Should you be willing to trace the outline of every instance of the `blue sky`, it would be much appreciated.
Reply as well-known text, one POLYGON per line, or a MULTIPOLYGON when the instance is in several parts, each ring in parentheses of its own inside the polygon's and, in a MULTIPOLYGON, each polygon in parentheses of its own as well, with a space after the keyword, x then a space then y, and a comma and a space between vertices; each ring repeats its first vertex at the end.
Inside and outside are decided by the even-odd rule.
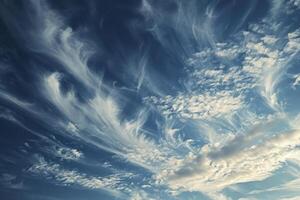
POLYGON ((44 0, 14 1, 2 0, 0 6, 0 194, 4 199, 82 200, 88 199, 121 200, 199 200, 296 200, 300 198, 300 117, 299 113, 300 81, 299 55, 300 45, 300 0, 220 0, 216 1, 198 0, 102 0, 72 1, 44 0))

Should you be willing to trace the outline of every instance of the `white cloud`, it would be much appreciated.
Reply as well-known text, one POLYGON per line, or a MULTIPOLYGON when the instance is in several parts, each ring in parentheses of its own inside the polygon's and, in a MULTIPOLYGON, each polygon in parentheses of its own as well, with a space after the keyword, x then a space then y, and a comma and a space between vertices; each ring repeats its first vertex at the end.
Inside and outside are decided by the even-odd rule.
POLYGON ((74 149, 63 147, 58 147, 54 149, 54 154, 63 159, 68 160, 78 160, 82 158, 83 157, 83 153, 76 149, 74 149))
POLYGON ((290 197, 286 198, 281 198, 281 200, 298 200, 300 198, 298 197, 290 197))
POLYGON ((150 97, 145 100, 157 106, 160 111, 166 116, 175 114, 180 117, 184 118, 203 119, 208 119, 216 116, 214 109, 217 104, 209 98, 202 98, 202 95, 213 96, 221 101, 225 100, 222 94, 226 93, 227 99, 222 105, 222 109, 216 108, 220 114, 227 111, 229 113, 245 107, 245 100, 246 96, 250 91, 258 93, 273 110, 282 111, 281 104, 278 98, 278 86, 289 66, 289 62, 296 56, 300 48, 298 39, 300 34, 298 29, 285 34, 288 40, 283 37, 277 37, 268 33, 279 29, 266 19, 264 23, 253 25, 249 28, 253 31, 238 35, 239 41, 224 43, 216 43, 216 48, 207 48, 189 58, 187 62, 188 66, 186 69, 187 76, 184 82, 187 90, 179 92, 177 95, 161 97, 150 97), (199 111, 196 113, 205 113, 207 114, 193 115, 193 111, 199 111), (207 106, 202 106, 201 102, 206 102, 207 106), (231 109, 229 108, 232 104, 237 105, 231 109), (199 103, 192 100, 198 98, 199 103), (279 41, 285 45, 277 43, 279 41))
POLYGON ((278 40, 279 39, 274 36, 270 35, 265 35, 267 36, 262 37, 262 41, 268 45, 274 45, 278 40))
MULTIPOLYGON (((122 119, 120 112, 121 107, 118 103, 119 94, 111 87, 101 82, 101 76, 89 70, 88 61, 93 54, 93 50, 88 42, 83 39, 79 34, 80 30, 74 31, 66 24, 63 18, 48 6, 46 1, 31 1, 31 8, 33 11, 27 13, 31 21, 30 31, 23 32, 31 42, 27 47, 31 50, 45 55, 50 57, 64 68, 63 72, 57 72, 46 74, 41 74, 41 85, 37 85, 45 99, 51 103, 51 110, 54 108, 62 114, 62 117, 37 107, 30 107, 38 118, 44 121, 52 128, 62 127, 67 132, 72 134, 66 136, 73 139, 85 141, 87 143, 116 154, 130 162, 143 166, 148 169, 153 170, 153 163, 157 163, 161 161, 163 157, 158 145, 146 135, 146 131, 142 129, 147 117, 147 112, 144 110, 137 111, 136 116, 129 119, 122 119), (82 95, 83 101, 78 100, 75 86, 64 92, 62 90, 61 82, 65 75, 64 73, 70 73, 77 81, 82 83, 89 96, 82 95)), ((21 107, 29 107, 30 105, 24 103, 13 97, 1 92, 0 95, 5 98, 21 107)), ((141 76, 138 82, 138 88, 140 88, 143 82, 143 75, 145 72, 145 59, 141 63, 141 76)), ((77 152, 73 152, 66 157, 70 158, 78 158, 77 152)), ((58 134, 63 134, 66 132, 60 131, 58 134)))
POLYGON ((63 168, 60 164, 48 162, 42 157, 38 157, 37 162, 28 169, 28 172, 38 175, 53 181, 57 184, 66 186, 75 185, 80 186, 89 189, 99 189, 106 190, 113 194, 117 196, 124 195, 120 191, 119 187, 122 183, 123 180, 129 177, 133 176, 133 174, 128 173, 109 175, 110 176, 100 177, 90 176, 84 173, 79 172, 75 170, 70 170, 63 168))
POLYGON ((300 8, 300 0, 290 0, 290 3, 298 8, 300 8))
POLYGON ((299 85, 300 85, 300 74, 298 74, 294 76, 295 80, 294 79, 293 86, 294 88, 299 85))
POLYGON ((23 101, 6 91, 0 89, 0 98, 1 98, 9 102, 14 104, 19 107, 27 111, 28 111, 32 112, 33 104, 25 101, 23 101))
POLYGON ((162 113, 164 115, 169 116, 176 115, 181 118, 190 119, 207 119, 215 117, 219 117, 225 114, 231 113, 237 110, 241 107, 242 101, 240 97, 233 97, 230 93, 226 92, 221 92, 214 95, 207 94, 191 95, 179 95, 175 97, 167 96, 163 98, 158 99, 154 97, 146 99, 146 101, 155 102, 155 104, 162 113))
POLYGON ((68 122, 67 127, 66 125, 66 130, 73 133, 78 133, 79 130, 76 126, 76 125, 71 122, 68 122))
MULTIPOLYGON (((175 191, 185 190, 192 191, 212 192, 219 191, 233 184, 254 181, 260 181, 271 175, 273 171, 281 167, 281 164, 295 155, 299 155, 300 153, 297 147, 300 143, 300 131, 298 130, 280 134, 276 136, 263 139, 261 135, 259 140, 263 140, 263 141, 241 149, 234 149, 230 154, 222 156, 219 158, 212 157, 212 154, 217 153, 218 150, 214 149, 211 145, 204 146, 199 154, 191 154, 183 160, 178 160, 174 163, 172 168, 163 170, 160 174, 157 175, 157 179, 166 184, 175 191)), ((231 148, 230 141, 227 146, 231 148)), ((240 141, 241 145, 246 141, 240 141)), ((221 149, 219 146, 217 149, 221 149)))
POLYGON ((154 200, 154 198, 149 197, 149 195, 145 192, 141 190, 133 192, 132 196, 131 196, 130 200, 154 200))
POLYGON ((87 142, 95 145, 101 148, 112 152, 124 157, 130 161, 148 168, 151 169, 153 165, 151 163, 157 162, 162 159, 162 156, 158 146, 144 135, 141 128, 148 114, 142 111, 135 120, 125 121, 121 121, 119 118, 119 110, 118 106, 113 98, 105 94, 99 89, 96 96, 86 100, 85 103, 78 101, 73 91, 70 91, 65 94, 61 93, 60 83, 62 75, 58 73, 54 73, 44 78, 44 89, 43 91, 48 98, 65 116, 68 120, 68 128, 71 120, 73 125, 76 124, 76 133, 78 137, 87 142), (90 138, 96 138, 100 141, 98 142, 90 138), (146 152, 151 152, 151 154, 146 154, 146 152))
MULTIPOLYGON (((143 110, 138 111, 135 116, 129 119, 123 119, 120 112, 122 107, 118 102, 119 94, 111 87, 103 83, 99 74, 91 71, 88 65, 88 60, 93 54, 93 49, 88 41, 82 38, 79 29, 75 31, 70 28, 65 22, 64 18, 48 6, 46 1, 41 1, 31 1, 30 7, 31 11, 27 13, 31 23, 28 28, 31 31, 24 31, 24 37, 31 43, 24 42, 31 51, 40 53, 52 58, 54 62, 59 64, 64 69, 59 72, 37 74, 41 76, 40 80, 42 84, 37 86, 43 96, 51 105, 45 105, 52 110, 59 111, 61 116, 37 107, 32 106, 20 101, 16 98, 3 92, 0 93, 1 97, 5 98, 21 107, 25 107, 34 111, 35 116, 44 121, 51 128, 63 127, 63 131, 58 131, 57 134, 73 133, 68 135, 63 135, 71 139, 85 141, 86 143, 111 152, 135 164, 140 165, 150 170, 154 170, 155 166, 153 163, 159 163, 163 158, 161 149, 151 138, 147 136, 143 126, 147 118, 147 112, 143 110), (74 84, 68 91, 62 91, 62 87, 61 83, 65 76, 64 72, 70 74, 76 81, 81 83, 86 93, 84 93, 80 101, 77 97, 77 89, 74 84)), ((80 153, 75 150, 68 149, 66 154, 65 150, 58 150, 58 154, 66 159, 78 159, 80 153)), ((141 62, 141 75, 138 81, 137 89, 141 88, 144 78, 145 72, 146 56, 141 62)))
MULTIPOLYGON (((186 75, 183 90, 171 95, 158 94, 144 98, 146 102, 155 106, 160 114, 164 117, 159 128, 159 133, 153 133, 160 138, 156 142, 144 128, 149 113, 141 108, 132 118, 121 116, 122 107, 121 94, 101 81, 99 77, 90 71, 88 61, 93 52, 87 44, 69 27, 65 25, 64 20, 41 1, 32 1, 37 12, 36 23, 40 28, 32 35, 33 51, 37 51, 53 58, 64 67, 65 71, 84 85, 84 89, 93 94, 83 95, 83 100, 78 99, 75 85, 62 92, 63 71, 43 75, 41 91, 45 98, 62 114, 63 118, 48 116, 48 123, 54 126, 63 124, 63 128, 75 135, 67 135, 113 153, 130 162, 151 171, 155 184, 167 186, 175 193, 185 191, 200 191, 216 199, 227 199, 219 191, 234 184, 252 181, 259 181, 268 177, 288 159, 295 159, 299 154, 298 149, 300 134, 298 130, 277 133, 273 136, 266 132, 267 128, 257 129, 252 133, 247 131, 255 122, 264 120, 268 117, 266 113, 257 113, 251 110, 246 112, 249 107, 249 93, 255 93, 252 98, 257 98, 255 103, 262 103, 258 100, 262 97, 275 114, 282 112, 278 94, 278 86, 290 62, 299 51, 299 30, 283 33, 284 37, 276 34, 278 30, 272 21, 265 20, 261 23, 250 26, 249 31, 239 33, 234 40, 221 43, 215 42, 211 27, 214 16, 214 6, 207 9, 207 17, 195 21, 189 19, 198 19, 196 13, 183 12, 192 5, 180 4, 174 29, 179 32, 178 37, 184 43, 192 38, 198 41, 205 38, 211 46, 200 52, 191 52, 191 48, 186 48, 185 53, 190 56, 185 69, 186 75), (191 119, 199 123, 195 132, 206 139, 199 145, 196 138, 183 139, 180 135, 182 130, 174 125, 178 120, 171 116, 181 119, 181 124, 191 119), (191 26, 194 30, 185 30, 186 26, 191 26), (198 27, 205 30, 202 33, 198 27)), ((63 185, 77 185, 91 189, 120 189, 121 173, 106 177, 93 177, 75 170, 64 169, 60 164, 48 162, 41 158, 28 171, 53 179, 63 185)), ((168 46, 157 28, 164 23, 158 11, 151 5, 151 1, 144 0, 141 5, 148 18, 155 17, 158 24, 154 30, 155 34, 165 47, 168 46)), ((54 154, 66 160, 79 160, 84 155, 79 150, 63 147, 57 147, 54 154)), ((145 71, 145 62, 142 58, 137 87, 140 91, 147 75, 145 71)), ((21 107, 29 106, 1 92, 1 96, 21 107)), ((148 195, 142 192, 133 193, 132 199, 150 199, 148 195)), ((295 79, 294 86, 298 85, 298 75, 295 79)), ((189 130, 183 133, 190 137, 189 130)), ((298 181, 290 184, 294 187, 298 181)), ((6 118, 14 119, 9 114, 6 118)))
POLYGON ((300 43, 299 45, 300 39, 300 29, 296 29, 295 31, 288 33, 287 40, 288 38, 288 41, 284 49, 285 52, 290 54, 294 54, 299 52, 300 48, 300 43))
MULTIPOLYGON (((212 196, 221 194, 217 192, 231 185, 253 181, 260 181, 272 175, 274 171, 280 168, 283 162, 299 154, 297 147, 300 138, 298 130, 289 132, 278 132, 273 136, 263 134, 267 130, 256 130, 254 136, 237 126, 239 122, 242 128, 251 117, 242 114, 249 103, 249 93, 257 94, 256 102, 260 102, 262 98, 268 107, 278 114, 282 112, 281 102, 278 96, 279 82, 283 79, 289 63, 299 51, 297 39, 299 37, 298 31, 284 32, 281 37, 275 34, 281 27, 274 21, 274 16, 264 19, 261 23, 250 26, 250 31, 238 34, 235 40, 223 43, 215 43, 214 48, 207 48, 200 52, 194 54, 187 62, 186 72, 187 76, 184 81, 186 89, 181 91, 174 95, 168 95, 152 96, 145 98, 146 102, 154 105, 161 114, 168 117, 167 121, 173 121, 172 115, 182 119, 194 119, 208 121, 207 125, 200 126, 203 133, 208 139, 208 144, 203 146, 201 151, 193 149, 188 154, 178 156, 175 152, 162 164, 160 169, 155 176, 158 184, 165 184, 175 191, 201 191, 206 194, 210 192, 212 196), (223 123, 227 126, 232 125, 238 133, 226 136, 217 133, 220 126, 213 122, 214 118, 219 118, 219 123, 223 123), (234 117, 229 117, 235 114, 240 121, 233 121, 234 117), (248 135, 243 138, 243 134, 248 135)), ((171 135, 167 132, 170 141, 174 140, 175 131, 171 131, 171 135)), ((262 120, 256 115, 256 120, 262 120)), ((217 199, 222 197, 211 197, 217 199)))
POLYGON ((27 45, 31 50, 35 52, 39 52, 51 57, 57 61, 71 74, 77 79, 87 86, 91 87, 96 88, 100 81, 97 77, 93 75, 88 66, 88 62, 89 58, 93 55, 94 51, 91 47, 91 44, 88 44, 81 39, 72 29, 65 24, 63 18, 58 14, 49 8, 49 7, 45 1, 36 0, 38 1, 31 1, 31 5, 32 5, 35 12, 29 14, 34 20, 36 30, 31 32, 31 43, 27 45))

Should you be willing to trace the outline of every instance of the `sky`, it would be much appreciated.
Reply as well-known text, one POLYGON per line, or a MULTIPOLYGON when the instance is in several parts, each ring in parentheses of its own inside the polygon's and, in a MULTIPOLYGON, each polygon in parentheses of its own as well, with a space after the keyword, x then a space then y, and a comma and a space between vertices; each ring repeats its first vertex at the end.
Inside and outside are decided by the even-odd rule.
POLYGON ((0 196, 6 200, 300 200, 300 195, 300 45, 300 0, 70 0, 0 0, 0 196))

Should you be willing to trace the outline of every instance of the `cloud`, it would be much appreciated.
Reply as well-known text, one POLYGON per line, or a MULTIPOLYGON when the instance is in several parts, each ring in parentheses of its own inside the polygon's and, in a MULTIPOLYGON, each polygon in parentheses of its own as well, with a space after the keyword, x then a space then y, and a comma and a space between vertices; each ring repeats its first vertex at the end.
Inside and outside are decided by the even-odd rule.
POLYGON ((290 0, 289 3, 294 6, 298 8, 299 10, 300 6, 300 1, 298 0, 290 0))
MULTIPOLYGON (((49 7, 45 1, 31 1, 32 7, 36 12, 29 13, 34 25, 28 35, 31 39, 32 43, 28 47, 31 51, 41 53, 50 57, 57 62, 70 74, 77 80, 83 84, 87 93, 92 92, 92 97, 88 97, 84 96, 84 102, 79 101, 76 95, 76 91, 72 89, 66 92, 62 92, 62 88, 61 81, 65 76, 63 72, 56 72, 42 75, 41 80, 42 84, 40 90, 43 95, 55 108, 61 112, 63 118, 59 119, 46 113, 48 122, 58 125, 64 124, 65 129, 81 139, 91 144, 124 157, 132 162, 146 166, 144 162, 155 162, 160 153, 157 146, 144 135, 141 128, 147 115, 144 111, 137 113, 138 119, 134 120, 121 120, 119 114, 119 107, 115 99, 118 95, 112 96, 104 90, 108 89, 112 91, 110 87, 102 83, 99 75, 89 69, 88 62, 93 53, 90 43, 85 41, 75 32, 65 24, 63 17, 58 14, 49 7), (148 159, 141 155, 139 156, 134 154, 141 154, 145 148, 150 150, 154 153, 148 159), (97 138, 96 141, 91 138, 97 138)), ((138 90, 141 86, 144 78, 145 70, 145 59, 141 60, 141 75, 138 81, 138 90)))
POLYGON ((0 90, 0 98, 1 98, 11 103, 16 105, 17 106, 27 111, 32 111, 33 104, 29 103, 30 102, 23 101, 15 97, 15 96, 4 90, 0 90))
POLYGON ((239 97, 233 97, 230 93, 226 92, 221 92, 215 95, 206 94, 190 95, 189 94, 185 95, 179 95, 175 97, 167 96, 163 98, 159 99, 155 97, 146 98, 145 100, 156 105, 163 115, 170 116, 175 115, 181 118, 192 119, 205 119, 222 116, 224 114, 232 113, 241 107, 242 101, 239 97))
POLYGON ((49 100, 56 106, 67 119, 68 123, 67 128, 70 130, 70 120, 74 126, 71 125, 72 128, 76 127, 77 136, 82 140, 108 151, 115 153, 127 159, 132 162, 146 167, 150 167, 152 162, 157 162, 161 157, 159 149, 154 142, 144 136, 141 128, 147 115, 142 111, 136 120, 128 121, 121 121, 119 118, 119 110, 118 106, 112 97, 106 95, 99 90, 95 97, 88 99, 87 98, 85 103, 79 101, 72 90, 63 95, 60 84, 60 82, 62 75, 58 73, 54 73, 44 78, 44 88, 43 92, 47 95, 49 100), (145 157, 145 151, 151 151, 151 154, 145 157), (98 138, 98 142, 90 138, 98 138))
POLYGON ((60 158, 64 159, 65 160, 75 160, 75 161, 80 159, 83 158, 83 153, 80 151, 76 149, 73 149, 65 147, 57 147, 53 149, 54 152, 53 153, 60 158))
POLYGON ((217 159, 215 156, 209 156, 213 153, 217 153, 215 149, 209 145, 203 147, 199 155, 191 154, 183 160, 178 160, 177 165, 173 165, 173 169, 167 169, 158 174, 157 178, 169 185, 169 187, 176 191, 184 190, 191 191, 214 192, 219 191, 233 184, 246 182, 263 180, 271 175, 273 171, 280 168, 282 163, 295 155, 299 155, 299 151, 297 147, 300 141, 300 134, 299 130, 289 132, 280 134, 276 136, 270 137, 262 142, 248 147, 244 147, 240 149, 234 149, 227 157, 223 156, 217 159))
POLYGON ((116 174, 109 176, 104 177, 100 177, 90 176, 84 173, 79 172, 75 170, 71 170, 65 169, 59 164, 50 162, 47 162, 44 158, 39 156, 36 163, 30 167, 27 171, 36 175, 41 176, 44 178, 55 181, 55 183, 60 185, 67 186, 78 186, 89 189, 100 189, 105 190, 109 192, 115 196, 119 196, 125 195, 120 192, 120 188, 118 188, 122 181, 127 178, 134 175, 128 173, 122 174, 116 174))
POLYGON ((300 74, 298 74, 294 76, 295 80, 294 79, 293 86, 294 88, 300 84, 300 74))
POLYGON ((35 11, 34 15, 30 14, 34 21, 33 22, 36 26, 36 30, 31 32, 31 36, 32 42, 29 47, 32 51, 45 54, 45 55, 50 57, 57 61, 63 67, 78 80, 87 86, 92 87, 97 87, 100 81, 97 77, 93 75, 88 66, 88 61, 94 52, 93 48, 76 34, 72 29, 72 28, 66 25, 62 16, 51 10, 46 1, 39 1, 31 1, 32 6, 35 11))
MULTIPOLYGON (((187 191, 199 191, 214 199, 229 199, 221 192, 230 186, 240 183, 261 181, 269 177, 288 160, 295 160, 299 154, 300 133, 296 125, 297 119, 288 116, 282 105, 284 100, 280 98, 281 83, 287 70, 299 53, 300 35, 299 29, 283 26, 277 16, 270 13, 262 20, 235 34, 230 38, 219 41, 215 30, 218 4, 200 5, 195 2, 171 1, 163 2, 142 0, 140 11, 151 26, 149 30, 166 51, 176 55, 185 67, 182 79, 177 81, 181 87, 175 91, 156 92, 161 78, 152 79, 146 68, 148 59, 146 54, 141 56, 138 67, 125 78, 133 82, 136 87, 134 94, 145 101, 136 103, 129 96, 103 80, 103 75, 93 71, 89 65, 89 60, 94 53, 93 45, 81 35, 80 29, 72 29, 66 22, 64 18, 43 1, 30 1, 34 12, 28 13, 32 20, 31 31, 24 33, 32 44, 26 46, 32 51, 50 58, 61 67, 38 73, 39 79, 36 85, 50 112, 38 112, 42 109, 23 102, 4 91, 0 93, 1 98, 28 110, 33 110, 33 115, 48 124, 51 131, 54 126, 58 133, 73 141, 78 141, 85 145, 112 153, 125 164, 134 164, 144 169, 136 173, 151 174, 151 181, 144 179, 138 189, 131 187, 132 183, 124 180, 133 174, 116 173, 105 177, 100 177, 76 170, 69 169, 60 164, 69 160, 80 161, 84 156, 80 149, 67 147, 51 141, 51 148, 44 151, 62 159, 58 164, 39 157, 37 162, 27 170, 64 186, 75 185, 89 189, 102 189, 111 191, 119 195, 117 191, 127 193, 131 192, 131 198, 135 200, 153 198, 140 188, 160 187, 174 195, 187 191), (174 34, 179 44, 165 36, 174 34), (127 107, 124 99, 133 102, 133 107, 127 107), (129 116, 127 109, 134 113, 129 116)), ((0 117, 14 121, 23 127, 28 128, 16 119, 16 113, 4 112, 0 117)), ((254 5, 251 5, 238 27, 245 23, 254 5)), ((298 180, 286 185, 298 189, 298 180)), ((281 3, 277 1, 273 6, 273 13, 281 3)), ((297 86, 299 82, 297 75, 292 86, 297 86)), ((110 168, 113 164, 109 162, 102 165, 110 168)), ((9 182, 9 175, 3 178, 9 182)))
POLYGON ((201 52, 195 53, 187 60, 186 75, 184 82, 186 90, 179 91, 177 95, 170 95, 163 97, 150 97, 144 99, 157 107, 160 112, 167 116, 174 114, 182 118, 201 119, 207 119, 213 117, 220 117, 213 113, 217 112, 220 116, 223 113, 232 113, 241 108, 245 108, 247 102, 249 102, 249 94, 257 93, 260 97, 264 99, 266 104, 275 111, 282 111, 282 104, 278 98, 278 87, 291 63, 298 54, 300 48, 298 39, 300 34, 298 29, 282 33, 284 36, 278 37, 272 33, 277 31, 279 27, 273 19, 268 17, 261 23, 249 25, 249 31, 242 31, 236 34, 235 39, 220 43, 215 43, 214 48, 204 48, 201 52), (218 107, 219 104, 208 97, 211 96, 221 103, 224 110, 218 107), (201 106, 203 101, 205 106, 201 106), (201 96, 209 96, 205 98, 201 96), (196 103, 193 99, 197 99, 196 103))
POLYGON ((153 198, 149 197, 149 195, 145 192, 141 190, 134 192, 131 197, 130 200, 154 200, 153 198))

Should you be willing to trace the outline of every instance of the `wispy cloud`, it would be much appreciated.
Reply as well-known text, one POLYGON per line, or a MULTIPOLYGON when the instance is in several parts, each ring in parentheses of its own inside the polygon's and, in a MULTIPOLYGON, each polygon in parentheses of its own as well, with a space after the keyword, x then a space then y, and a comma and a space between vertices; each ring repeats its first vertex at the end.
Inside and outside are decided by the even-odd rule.
MULTIPOLYGON (((134 99, 123 90, 126 86, 119 88, 104 79, 104 73, 99 73, 90 66, 90 59, 97 52, 92 40, 84 35, 80 28, 75 29, 68 25, 67 20, 45 1, 31 1, 26 12, 31 23, 23 33, 24 47, 32 53, 51 60, 52 68, 37 71, 35 85, 42 101, 46 104, 41 107, 37 104, 23 102, 8 92, 5 86, 1 87, 0 98, 26 111, 46 124, 49 131, 81 145, 71 147, 53 136, 44 135, 28 128, 16 117, 17 113, 6 110, 0 116, 17 124, 46 140, 50 144, 41 151, 58 162, 39 156, 27 171, 61 185, 106 190, 119 197, 135 200, 156 198, 149 192, 154 188, 162 188, 169 194, 175 196, 184 192, 201 192, 212 199, 229 199, 222 190, 234 185, 264 180, 282 168, 282 163, 292 160, 298 164, 299 147, 300 143, 299 118, 291 116, 285 108, 285 99, 280 96, 283 89, 281 85, 293 63, 299 55, 300 43, 300 31, 293 25, 282 23, 282 15, 286 18, 300 6, 297 0, 289 1, 280 15, 279 9, 283 2, 279 1, 271 1, 271 10, 259 21, 248 24, 248 19, 257 4, 250 3, 240 22, 234 25, 234 34, 226 39, 219 36, 228 32, 218 33, 217 21, 229 8, 220 8, 218 2, 206 3, 195 1, 186 2, 178 0, 162 2, 151 0, 143 0, 138 10, 144 17, 146 29, 165 52, 169 59, 177 58, 183 71, 181 79, 176 81, 180 88, 159 91, 162 77, 150 73, 150 50, 138 54, 136 61, 128 62, 138 65, 129 69, 124 76, 133 88, 128 89, 133 93, 134 99), (138 183, 126 180, 134 174, 128 172, 120 173, 116 170, 111 170, 111 176, 96 176, 79 168, 69 169, 64 163, 80 164, 84 166, 85 152, 81 149, 83 145, 101 152, 112 153, 115 157, 109 158, 131 166, 123 171, 133 171, 138 167, 136 174, 147 174, 138 183), (133 104, 128 106, 125 101, 129 101, 133 104)), ((293 188, 299 190, 299 181, 295 179, 280 188, 286 190, 293 188)), ((2 178, 6 184, 14 181, 15 176, 6 174, 2 178)), ((294 75, 292 85, 296 91, 300 81, 299 75, 294 75)), ((106 169, 113 166, 109 161, 100 166, 106 169)), ((174 84, 169 80, 165 80, 170 85, 174 84)))
POLYGON ((115 174, 111 176, 101 177, 89 176, 84 173, 79 172, 75 170, 71 170, 65 169, 59 164, 50 162, 47 162, 44 158, 39 156, 36 163, 28 169, 28 172, 35 174, 54 181, 58 184, 61 184, 65 186, 75 185, 82 187, 90 189, 99 189, 106 190, 119 197, 123 195, 122 193, 118 191, 118 187, 123 179, 130 177, 133 174, 115 174))

